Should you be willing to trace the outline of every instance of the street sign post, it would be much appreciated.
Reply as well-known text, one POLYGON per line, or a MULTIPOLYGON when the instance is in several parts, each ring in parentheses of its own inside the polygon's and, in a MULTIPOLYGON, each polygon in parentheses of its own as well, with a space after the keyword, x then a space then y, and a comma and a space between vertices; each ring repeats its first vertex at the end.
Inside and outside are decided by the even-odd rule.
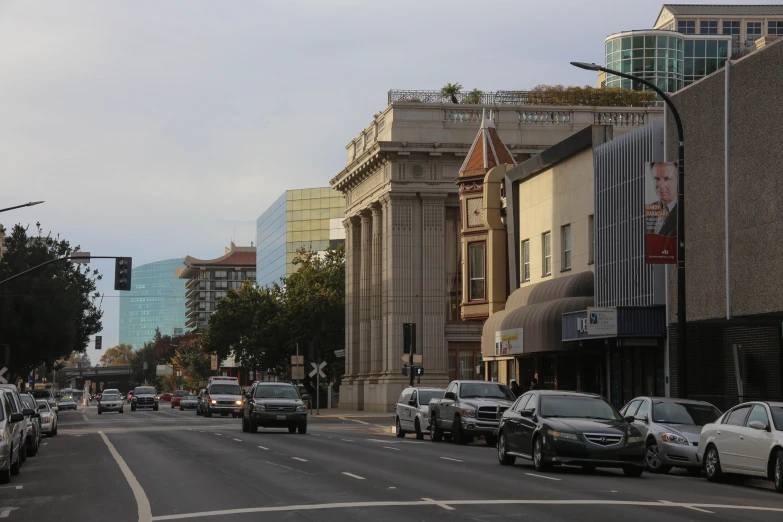
POLYGON ((316 377, 316 400, 317 410, 316 415, 320 415, 320 378, 325 378, 326 376, 322 370, 326 366, 326 362, 314 363, 316 362, 310 362, 313 369, 309 374, 310 377, 316 377))

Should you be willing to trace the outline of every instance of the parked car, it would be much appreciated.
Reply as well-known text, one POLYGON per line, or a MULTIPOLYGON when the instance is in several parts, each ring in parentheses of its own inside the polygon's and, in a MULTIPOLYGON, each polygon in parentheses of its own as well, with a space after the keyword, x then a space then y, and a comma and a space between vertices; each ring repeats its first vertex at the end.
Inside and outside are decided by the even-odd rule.
POLYGON ((51 389, 45 389, 41 390, 33 390, 31 393, 36 400, 46 400, 51 408, 55 413, 57 410, 57 400, 54 393, 51 389))
POLYGON ((26 437, 25 442, 26 450, 26 454, 30 456, 35 456, 38 452, 42 435, 40 420, 40 414, 38 411, 38 404, 32 395, 28 393, 23 393, 19 395, 23 404, 26 424, 26 437))
POLYGON ((57 435, 57 415, 46 400, 38 400, 38 410, 40 414, 41 426, 42 433, 48 437, 57 435))
POLYGON ((424 433, 429 429, 429 404, 432 399, 441 399, 444 395, 446 389, 440 388, 430 388, 415 387, 404 389, 399 398, 396 408, 396 435, 401 438, 411 431, 416 434, 416 438, 420 440, 424 438, 424 433))
POLYGON ((638 477, 642 475, 645 464, 645 440, 642 434, 633 424, 633 417, 623 418, 617 410, 601 396, 587 393, 552 391, 531 391, 524 394, 503 414, 498 430, 497 454, 499 462, 504 465, 512 465, 518 457, 531 460, 536 470, 543 471, 554 465, 577 465, 590 472, 598 467, 621 468, 627 476, 638 477))
POLYGON ((235 418, 241 416, 243 403, 240 386, 236 377, 209 377, 208 384, 204 399, 204 415, 209 418, 216 412, 224 416, 231 414, 235 418))
POLYGON ((289 383, 271 382, 255 382, 248 393, 245 400, 242 414, 242 428, 243 432, 257 433, 259 427, 287 427, 290 434, 297 431, 301 434, 305 434, 307 430, 307 409, 294 385, 289 383))
POLYGON ((204 398, 206 393, 206 389, 201 389, 197 396, 197 404, 196 411, 197 415, 203 415, 205 410, 204 398))
POLYGON ((696 451, 703 426, 715 421, 722 414, 717 408, 708 402, 682 399, 650 397, 639 397, 632 400, 619 411, 625 417, 631 416, 635 417, 634 425, 645 438, 647 470, 654 473, 667 473, 674 467, 684 468, 693 476, 701 476, 702 465, 696 458, 696 451))
POLYGON ((434 399, 429 402, 430 433, 432 441, 440 442, 446 433, 451 433, 452 440, 459 444, 467 444, 476 436, 485 436, 487 445, 494 446, 496 442, 495 435, 501 416, 515 400, 514 394, 506 385, 495 382, 481 381, 465 381, 457 380, 451 382, 447 388, 442 399, 434 399))
POLYGON ((713 423, 705 425, 701 433, 698 448, 697 457, 703 464, 707 479, 714 482, 721 480, 724 474, 731 473, 761 477, 773 481, 776 492, 783 493, 783 406, 783 402, 747 402, 734 407, 725 413, 713 423))
POLYGON ((167 402, 172 400, 172 393, 170 392, 162 392, 158 395, 159 401, 163 402, 167 402))
POLYGON ((152 408, 154 412, 159 410, 159 401, 154 387, 148 386, 139 386, 135 388, 131 403, 131 411, 135 411, 139 408, 152 408))
POLYGON ((14 407, 12 412, 21 412, 23 415, 23 420, 21 424, 22 435, 21 436, 22 446, 20 447, 21 457, 21 463, 25 463, 27 456, 27 440, 34 428, 35 416, 38 410, 29 408, 23 401, 21 396, 15 384, 0 384, 0 389, 2 389, 14 407))
POLYGON ((101 400, 98 404, 98 414, 101 414, 105 411, 117 411, 120 415, 124 413, 122 396, 118 393, 109 392, 111 393, 104 392, 101 400))
POLYGON ((23 442, 24 414, 20 411, 16 411, 15 402, 10 392, 4 389, 0 389, 0 483, 9 483, 11 475, 18 475, 20 471, 23 442))
POLYGON ((181 399, 185 396, 189 394, 189 392, 185 390, 175 390, 171 395, 170 399, 172 408, 179 407, 181 399))
POLYGON ((196 409, 198 404, 198 397, 191 394, 180 397, 179 407, 182 412, 186 409, 196 409))
POLYGON ((58 411, 71 410, 77 410, 77 404, 73 396, 74 395, 68 395, 64 394, 59 400, 57 405, 58 411))

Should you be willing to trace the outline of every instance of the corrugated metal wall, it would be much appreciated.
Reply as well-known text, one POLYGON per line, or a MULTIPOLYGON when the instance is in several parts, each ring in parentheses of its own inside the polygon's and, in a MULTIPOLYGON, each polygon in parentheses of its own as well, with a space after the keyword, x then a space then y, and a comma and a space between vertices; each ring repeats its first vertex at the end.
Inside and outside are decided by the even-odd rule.
POLYGON ((645 162, 663 161, 664 127, 662 122, 654 122, 596 148, 594 156, 595 170, 595 213, 594 217, 595 301, 596 306, 646 306, 665 303, 665 293, 663 265, 646 265, 644 254, 644 238, 643 207, 645 183, 645 162))

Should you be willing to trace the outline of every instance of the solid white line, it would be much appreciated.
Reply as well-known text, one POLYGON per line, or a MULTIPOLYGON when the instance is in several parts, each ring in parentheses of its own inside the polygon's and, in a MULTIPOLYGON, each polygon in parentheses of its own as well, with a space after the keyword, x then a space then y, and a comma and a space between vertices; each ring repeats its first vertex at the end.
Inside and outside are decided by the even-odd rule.
POLYGON ((432 503, 439 506, 446 510, 450 511, 456 509, 444 503, 440 502, 438 502, 430 498, 424 498, 423 496, 422 500, 432 503))
POLYGON ((463 462, 462 460, 446 457, 439 457, 442 459, 457 462, 463 462))
POLYGON ((290 457, 294 460, 300 461, 303 462, 308 462, 308 460, 302 458, 296 457, 290 457))
POLYGON ((88 421, 86 414, 86 410, 85 412, 83 409, 82 414, 84 421, 88 422, 89 420, 88 421))
POLYGON ((360 480, 365 480, 365 478, 348 472, 342 472, 342 474, 360 480))
POLYGON ((561 506, 615 506, 680 508, 701 507, 708 507, 718 509, 749 511, 758 511, 783 513, 783 508, 763 507, 744 505, 698 504, 663 503, 654 501, 591 500, 531 500, 499 499, 497 500, 454 500, 428 501, 421 500, 403 501, 379 501, 294 505, 282 505, 214 511, 168 515, 153 517, 153 521, 175 520, 255 513, 308 511, 313 510, 369 508, 374 507, 413 507, 438 505, 442 504, 452 506, 458 505, 473 506, 502 505, 538 505, 561 506))
POLYGON ((14 489, 19 490, 23 489, 23 486, 21 485, 17 485, 19 486, 0 486, 0 489, 14 489))
POLYGON ((343 417, 338 417, 340 420, 347 421, 355 422, 364 425, 370 425, 370 423, 356 419, 350 419, 343 417))
POLYGON ((392 443, 396 443, 396 441, 383 440, 377 439, 366 439, 367 441, 379 443, 387 443, 385 444, 392 443))
MULTIPOLYGON (((680 504, 680 507, 710 514, 714 514, 714 512, 692 506, 683 504, 680 504)), ((669 505, 673 504, 672 502, 664 500, 659 501, 664 504, 669 505)))
POLYGON ((138 518, 138 522, 148 522, 152 520, 151 507, 148 499, 142 487, 124 460, 103 432, 99 430, 99 433, 121 470, 133 493, 137 504, 138 518))
POLYGON ((556 481, 560 481, 563 479, 558 478, 541 475, 539 475, 531 473, 525 473, 526 475, 535 477, 540 478, 556 481))
POLYGON ((269 448, 262 446, 256 446, 260 449, 265 450, 269 450, 269 448))
POLYGON ((220 436, 222 435, 219 433, 214 433, 215 435, 220 436))
POLYGON ((235 438, 232 440, 242 442, 242 440, 240 439, 235 438))
POLYGON ((346 439, 341 439, 342 441, 349 442, 353 442, 352 440, 346 439))
POLYGON ((388 446, 384 446, 384 448, 397 451, 401 451, 400 450, 399 448, 396 448, 388 446))

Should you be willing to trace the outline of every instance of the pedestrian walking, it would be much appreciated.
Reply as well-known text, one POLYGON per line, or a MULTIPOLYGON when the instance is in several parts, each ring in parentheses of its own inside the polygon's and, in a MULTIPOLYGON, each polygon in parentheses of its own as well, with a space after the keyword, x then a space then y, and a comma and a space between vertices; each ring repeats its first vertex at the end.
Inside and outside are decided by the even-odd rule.
POLYGON ((539 389, 538 384, 538 380, 535 378, 533 378, 530 383, 530 390, 537 390, 539 389))
POLYGON ((511 382, 511 390, 515 397, 519 397, 523 392, 517 381, 512 379, 511 382))

